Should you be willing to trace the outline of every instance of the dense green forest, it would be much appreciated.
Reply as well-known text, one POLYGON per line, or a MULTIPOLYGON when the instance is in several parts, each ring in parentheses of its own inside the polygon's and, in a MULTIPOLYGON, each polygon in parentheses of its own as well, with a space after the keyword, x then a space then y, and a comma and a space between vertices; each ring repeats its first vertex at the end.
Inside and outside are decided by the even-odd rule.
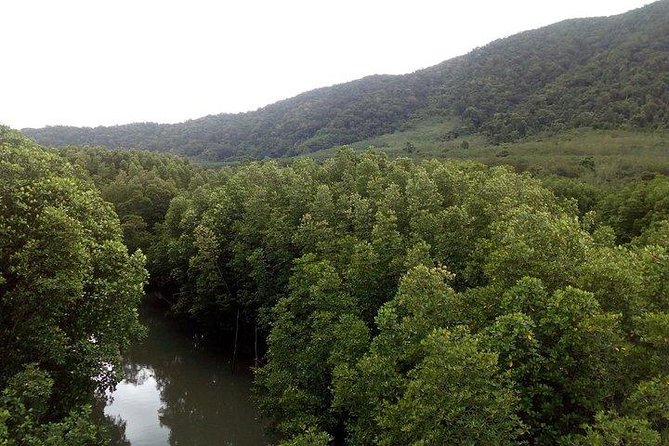
POLYGON ((183 278, 176 307, 212 330, 232 331, 236 313, 241 312, 248 332, 257 324, 268 336, 265 363, 256 373, 260 404, 279 437, 291 444, 529 444, 613 444, 622 435, 626 444, 659 444, 667 425, 645 412, 666 403, 664 367, 667 329, 667 178, 630 183, 624 190, 595 193, 593 206, 601 209, 580 214, 575 199, 560 199, 536 180, 501 167, 491 169, 475 163, 429 161, 419 164, 371 153, 362 156, 346 150, 322 164, 303 159, 282 168, 272 162, 235 168, 220 186, 190 192, 173 201, 160 236, 173 276, 183 278), (633 241, 622 247, 616 238, 633 241))
POLYGON ((0 445, 105 444, 105 430, 91 421, 90 397, 116 383, 118 352, 141 334, 136 309, 149 270, 149 284, 166 292, 172 313, 225 340, 239 330, 240 351, 258 358, 256 374, 257 401, 280 445, 473 444, 662 445, 669 439, 667 360, 669 356, 669 178, 659 175, 605 182, 584 172, 580 177, 522 175, 505 166, 489 167, 473 161, 410 160, 372 151, 360 154, 344 148, 326 160, 298 159, 287 162, 254 162, 235 167, 206 168, 177 157, 144 152, 81 148, 45 150, 5 127, 0 133, 2 263, 0 269, 1 367, 0 382, 0 445))
POLYGON ((468 54, 410 74, 398 76, 378 75, 343 84, 311 91, 248 113, 211 115, 179 124, 140 123, 111 127, 83 128, 56 126, 22 131, 40 143, 53 146, 78 145, 135 148, 178 153, 209 160, 258 159, 308 153, 414 127, 425 122, 440 121, 445 139, 466 135, 480 135, 493 144, 521 139, 544 131, 553 132, 582 127, 602 129, 635 128, 649 129, 668 128, 669 119, 669 1, 662 0, 619 16, 570 20, 493 42, 468 54))
POLYGON ((660 446, 669 444, 669 104, 669 0, 663 0, 619 16, 567 21, 499 40, 462 56, 408 75, 371 77, 305 93, 249 113, 215 115, 171 125, 146 123, 94 128, 54 127, 16 131, 0 126, 0 446, 107 445, 111 434, 96 418, 92 405, 122 379, 121 353, 144 335, 137 311, 146 290, 160 290, 168 313, 253 361, 256 401, 277 444, 287 446, 392 445, 459 445, 660 446))
POLYGON ((103 393, 119 380, 119 353, 143 333, 136 313, 146 279, 145 258, 140 250, 130 254, 123 242, 120 224, 112 206, 103 199, 86 172, 72 166, 59 154, 41 149, 23 137, 5 128, 0 129, 0 442, 3 446, 24 445, 106 445, 106 437, 93 421, 91 411, 93 393, 103 393))

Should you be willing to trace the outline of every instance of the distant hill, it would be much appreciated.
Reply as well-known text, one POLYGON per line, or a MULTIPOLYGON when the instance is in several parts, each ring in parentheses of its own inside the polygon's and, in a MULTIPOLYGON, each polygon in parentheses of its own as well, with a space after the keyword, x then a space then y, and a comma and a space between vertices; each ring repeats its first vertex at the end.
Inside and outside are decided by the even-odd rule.
POLYGON ((401 130, 425 120, 441 119, 453 123, 448 132, 454 137, 465 134, 482 134, 492 143, 511 141, 542 131, 556 131, 580 127, 600 129, 623 128, 669 128, 669 0, 663 0, 618 16, 569 20, 495 41, 464 56, 406 75, 377 75, 342 84, 310 91, 248 113, 212 115, 178 124, 139 123, 109 127, 84 128, 59 126, 22 130, 27 135, 46 146, 93 145, 111 147, 133 147, 184 154, 192 157, 211 160, 276 157, 312 152, 401 130))

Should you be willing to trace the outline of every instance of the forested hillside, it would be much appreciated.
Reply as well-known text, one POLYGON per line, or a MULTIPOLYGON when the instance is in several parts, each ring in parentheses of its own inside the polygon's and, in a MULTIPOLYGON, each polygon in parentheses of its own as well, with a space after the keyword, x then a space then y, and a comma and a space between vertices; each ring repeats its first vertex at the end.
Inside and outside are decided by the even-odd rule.
POLYGON ((142 123, 112 127, 82 128, 57 126, 40 129, 23 129, 25 134, 46 145, 93 145, 110 147, 141 148, 157 151, 167 151, 210 160, 221 160, 234 157, 249 158, 277 157, 298 154, 306 150, 316 150, 362 139, 369 135, 378 135, 396 130, 419 108, 428 104, 427 87, 417 75, 403 76, 375 76, 344 84, 312 91, 249 113, 215 115, 171 125, 164 124, 142 123))
POLYGON ((167 151, 210 160, 277 157, 315 151, 362 140, 409 127, 427 119, 441 118, 451 126, 444 129, 452 135, 482 134, 493 143, 516 140, 543 130, 557 131, 577 127, 614 128, 666 128, 669 124, 669 0, 662 0, 643 8, 614 17, 570 20, 493 42, 466 55, 414 73, 400 76, 372 76, 348 83, 311 91, 249 113, 213 115, 177 124, 140 123, 111 127, 83 128, 61 126, 22 130, 44 145, 93 145, 167 151))

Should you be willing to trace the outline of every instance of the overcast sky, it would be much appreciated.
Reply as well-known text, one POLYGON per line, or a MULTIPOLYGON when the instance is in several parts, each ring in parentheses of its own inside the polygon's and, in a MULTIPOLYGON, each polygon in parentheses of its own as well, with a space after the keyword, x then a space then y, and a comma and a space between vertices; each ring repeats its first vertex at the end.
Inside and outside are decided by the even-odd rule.
POLYGON ((176 122, 216 113, 248 111, 314 88, 339 83, 378 73, 401 74, 430 66, 502 37, 569 18, 618 14, 651 2, 647 0, 508 0, 422 1, 313 0, 307 1, 281 0, 206 1, 202 0, 2 0, 0 7, 1 79, 0 122, 15 128, 62 124, 82 126, 110 125, 141 121, 176 122))

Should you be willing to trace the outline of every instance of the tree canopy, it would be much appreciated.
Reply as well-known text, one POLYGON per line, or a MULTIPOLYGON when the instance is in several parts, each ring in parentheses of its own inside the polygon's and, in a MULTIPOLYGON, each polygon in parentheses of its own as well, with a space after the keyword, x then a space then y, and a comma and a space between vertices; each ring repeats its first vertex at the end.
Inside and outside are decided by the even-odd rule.
POLYGON ((545 445, 663 445, 669 437, 667 362, 669 358, 669 226, 665 198, 666 177, 633 180, 618 188, 557 178, 538 179, 506 167, 459 161, 392 159, 383 153, 340 150, 331 159, 251 162, 215 170, 189 164, 183 159, 142 152, 77 149, 44 150, 4 127, 0 132, 0 249, 0 343, 3 365, 0 371, 0 440, 10 445, 29 435, 38 446, 63 436, 60 444, 97 444, 104 441, 101 432, 91 423, 87 397, 116 383, 118 352, 141 333, 136 308, 147 278, 142 250, 147 250, 153 284, 165 291, 172 314, 186 318, 211 335, 236 339, 234 348, 256 357, 255 378, 258 404, 281 445, 512 444, 545 445))
POLYGON ((101 442, 98 432, 90 420, 90 399, 93 391, 104 392, 119 380, 120 360, 119 352, 142 333, 136 309, 147 277, 144 267, 145 257, 140 251, 130 254, 123 242, 119 221, 111 205, 104 201, 92 183, 57 154, 41 149, 23 137, 3 127, 0 131, 0 363, 0 444, 91 444, 101 442))
MULTIPOLYGON (((266 333, 267 354, 256 374, 260 405, 277 435, 289 444, 326 443, 371 444, 610 444, 619 435, 656 445, 666 432, 666 423, 643 412, 635 395, 663 382, 669 332, 668 247, 655 232, 663 220, 640 227, 642 235, 632 244, 616 246, 614 229, 592 214, 580 214, 576 201, 558 198, 538 181, 505 168, 489 168, 473 163, 429 161, 419 164, 374 153, 359 155, 345 150, 323 164, 304 159, 282 167, 273 162, 253 163, 230 170, 217 186, 205 185, 173 199, 158 237, 171 279, 180 284, 174 308, 215 332, 233 332, 241 315, 241 330, 249 340, 255 330, 266 333)), ((652 404, 664 405, 661 389, 655 388, 652 404)))

